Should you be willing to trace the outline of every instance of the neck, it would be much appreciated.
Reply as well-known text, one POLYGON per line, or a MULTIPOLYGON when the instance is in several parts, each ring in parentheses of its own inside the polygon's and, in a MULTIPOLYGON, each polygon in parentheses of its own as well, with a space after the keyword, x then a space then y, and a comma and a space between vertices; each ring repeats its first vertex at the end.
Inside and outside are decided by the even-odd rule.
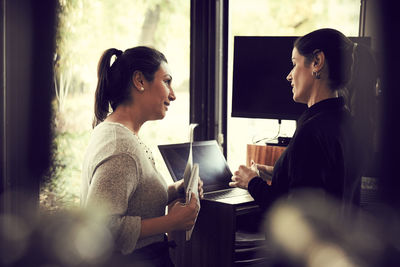
POLYGON ((308 103, 307 102, 308 107, 310 107, 315 104, 326 99, 332 98, 336 98, 338 97, 338 93, 337 91, 333 91, 328 85, 320 80, 320 82, 315 85, 315 90, 314 88, 313 93, 310 97, 308 103))
POLYGON ((111 113, 106 119, 105 121, 113 122, 117 122, 122 124, 132 131, 134 134, 138 135, 141 127, 144 123, 144 122, 141 115, 140 110, 131 105, 127 106, 121 104, 121 105, 118 106, 116 110, 111 113))

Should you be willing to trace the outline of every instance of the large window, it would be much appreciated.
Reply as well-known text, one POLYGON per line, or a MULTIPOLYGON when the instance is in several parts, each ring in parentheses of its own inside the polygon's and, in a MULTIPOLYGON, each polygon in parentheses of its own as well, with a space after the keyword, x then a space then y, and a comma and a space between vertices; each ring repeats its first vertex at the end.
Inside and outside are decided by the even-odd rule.
MULTIPOLYGON (((234 36, 298 36, 303 35, 313 30, 326 27, 335 28, 341 31, 346 35, 351 36, 358 36, 359 26, 360 1, 348 0, 340 0, 336 1, 326 0, 300 0, 296 1, 288 0, 250 0, 245 2, 240 0, 231 0, 229 3, 229 13, 230 23, 229 27, 228 86, 228 108, 227 131, 228 137, 227 147, 228 163, 234 171, 240 164, 246 164, 246 150, 247 144, 251 144, 260 140, 264 140, 275 137, 278 134, 279 128, 278 120, 238 118, 231 117, 232 82, 233 64, 233 40, 234 36)), ((282 120, 279 136, 284 136, 291 137, 295 130, 296 125, 295 121, 282 120)), ((290 61, 291 51, 288 51, 286 58, 282 58, 282 60, 290 61)), ((289 84, 287 90, 291 90, 289 84)))
MULTIPOLYGON (((60 5, 57 35, 57 53, 55 57, 55 82, 57 86, 57 97, 54 101, 55 116, 54 121, 55 136, 54 143, 54 162, 49 181, 41 187, 41 202, 42 206, 52 209, 62 205, 71 206, 78 205, 80 188, 81 164, 90 135, 93 115, 93 96, 96 84, 96 71, 99 58, 104 49, 113 47, 123 50, 138 45, 150 45, 160 50, 167 56, 173 76, 173 84, 177 97, 163 120, 145 123, 139 136, 153 151, 157 167, 168 181, 172 181, 157 148, 158 144, 185 142, 188 140, 189 106, 190 38, 190 0, 167 1, 159 0, 151 1, 129 0, 59 0, 60 5)), ((229 30, 228 95, 227 148, 228 162, 233 169, 246 161, 246 145, 254 141, 276 135, 278 130, 278 122, 273 120, 237 118, 230 117, 231 106, 233 35, 271 36, 302 35, 314 29, 324 27, 334 27, 349 35, 358 35, 358 22, 361 2, 352 0, 301 0, 297 1, 285 0, 250 0, 245 2, 240 0, 230 0, 229 5, 229 30)), ((282 121, 280 135, 291 136, 295 129, 295 121, 282 121)), ((289 60, 291 51, 288 51, 288 57, 281 60, 289 60)))
POLYGON ((57 89, 57 97, 54 101, 54 163, 47 183, 42 184, 40 198, 41 206, 50 209, 54 209, 79 205, 79 201, 81 177, 81 166, 92 128, 94 91, 96 87, 97 77, 97 65, 102 52, 109 48, 117 48, 123 50, 139 45, 148 45, 156 48, 166 54, 173 77, 172 85, 178 98, 172 103, 164 120, 145 123, 139 134, 141 138, 150 148, 153 152, 158 169, 162 172, 168 183, 172 181, 167 171, 157 147, 158 144, 180 142, 186 142, 188 137, 187 130, 189 123, 189 87, 190 55, 190 1, 184 0, 169 1, 157 0, 153 1, 131 0, 59 0, 60 6, 58 14, 59 22, 56 41, 57 51, 55 58, 55 81, 57 89))

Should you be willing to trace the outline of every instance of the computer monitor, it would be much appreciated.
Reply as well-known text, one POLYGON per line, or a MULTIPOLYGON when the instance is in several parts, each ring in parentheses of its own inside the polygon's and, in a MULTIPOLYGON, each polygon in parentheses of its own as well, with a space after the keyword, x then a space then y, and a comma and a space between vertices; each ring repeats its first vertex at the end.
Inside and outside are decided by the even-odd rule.
MULTIPOLYGON (((291 85, 286 79, 292 68, 291 55, 294 42, 298 37, 294 36, 234 36, 234 43, 232 109, 232 117, 259 118, 285 120, 297 120, 307 107, 306 105, 294 102, 291 85)), ((370 47, 371 41, 369 37, 349 37, 353 42, 362 43, 370 47)))

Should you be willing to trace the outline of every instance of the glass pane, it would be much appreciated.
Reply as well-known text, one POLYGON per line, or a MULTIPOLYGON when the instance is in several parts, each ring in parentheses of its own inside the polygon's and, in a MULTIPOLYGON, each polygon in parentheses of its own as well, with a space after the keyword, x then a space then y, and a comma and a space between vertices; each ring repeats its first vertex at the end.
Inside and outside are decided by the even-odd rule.
POLYGON ((109 48, 117 48, 123 50, 139 45, 148 45, 156 48, 166 55, 173 78, 172 86, 178 99, 172 103, 164 120, 146 123, 139 134, 142 140, 151 148, 155 158, 157 166, 164 176, 168 183, 172 181, 157 148, 157 144, 188 141, 187 130, 189 123, 189 87, 190 53, 190 1, 184 0, 169 1, 157 0, 152 1, 132 0, 78 0, 72 1, 60 0, 59 21, 56 44, 58 49, 55 58, 55 80, 57 87, 57 96, 54 100, 54 112, 55 116, 54 125, 55 133, 54 142, 54 163, 47 182, 42 185, 40 198, 41 206, 48 209, 56 209, 62 206, 74 206, 79 204, 81 173, 81 166, 92 128, 94 93, 97 81, 97 65, 102 52, 109 48))
MULTIPOLYGON (((279 128, 278 120, 258 119, 234 118, 230 116, 231 112, 233 60, 233 42, 234 36, 298 36, 303 35, 315 29, 328 27, 337 29, 349 36, 358 36, 360 5, 360 1, 348 0, 340 0, 336 1, 326 0, 249 0, 245 2, 241 0, 231 0, 229 3, 229 15, 230 21, 228 68, 228 138, 227 159, 230 166, 234 170, 241 164, 246 164, 246 145, 260 140, 264 140, 275 137, 278 134, 279 128)), ((283 120, 280 129, 279 135, 291 137, 295 130, 296 125, 294 121, 283 120)), ((291 51, 288 51, 288 57, 281 60, 290 60, 291 51)))

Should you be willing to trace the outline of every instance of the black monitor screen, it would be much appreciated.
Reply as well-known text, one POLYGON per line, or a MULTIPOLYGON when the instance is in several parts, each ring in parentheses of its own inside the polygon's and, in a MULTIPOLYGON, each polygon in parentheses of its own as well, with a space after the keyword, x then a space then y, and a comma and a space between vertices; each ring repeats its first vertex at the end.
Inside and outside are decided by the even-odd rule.
MULTIPOLYGON (((305 104, 295 103, 293 99, 292 89, 290 83, 285 79, 292 68, 291 56, 294 42, 297 37, 295 36, 288 37, 280 36, 256 37, 252 36, 235 36, 234 43, 232 110, 232 117, 259 118, 274 119, 297 120, 304 110, 307 108, 305 104)), ((354 41, 363 43, 370 46, 370 38, 349 37, 354 41)))

